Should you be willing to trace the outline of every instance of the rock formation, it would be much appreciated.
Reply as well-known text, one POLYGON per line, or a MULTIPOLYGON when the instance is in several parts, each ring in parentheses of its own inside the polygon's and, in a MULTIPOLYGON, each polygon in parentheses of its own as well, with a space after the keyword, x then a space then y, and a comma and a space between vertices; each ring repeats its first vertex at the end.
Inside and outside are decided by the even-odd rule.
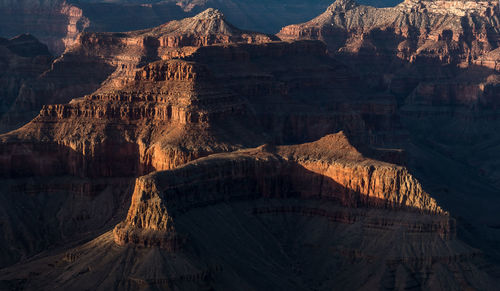
POLYGON ((351 1, 337 1, 322 15, 304 24, 293 25, 283 28, 279 36, 285 39, 323 39, 327 44, 331 55, 347 64, 356 71, 376 90, 386 90, 397 99, 396 115, 400 117, 404 129, 408 130, 409 143, 400 144, 406 151, 410 170, 444 207, 460 219, 458 226, 464 240, 490 254, 494 265, 499 259, 494 244, 485 243, 487 237, 496 237, 496 212, 489 197, 494 197, 498 190, 499 180, 497 147, 498 135, 495 129, 498 125, 499 76, 497 67, 499 42, 498 1, 406 1, 395 7, 380 9, 358 5, 351 1), (485 228, 481 225, 492 225, 485 228))
POLYGON ((486 53, 499 47, 498 37, 500 30, 498 24, 499 10, 498 1, 418 1, 408 0, 392 8, 377 8, 359 5, 353 0, 338 0, 327 9, 325 13, 306 23, 288 26, 282 29, 278 35, 283 39, 321 39, 327 43, 332 54, 355 54, 360 55, 367 54, 396 56, 402 60, 412 62, 437 60, 442 63, 453 64, 465 62, 469 63, 486 53))
MULTIPOLYGON (((274 153, 265 146, 258 149, 218 155, 196 161, 167 172, 159 172, 142 177, 137 180, 127 219, 114 229, 115 241, 119 244, 134 243, 146 246, 160 246, 174 251, 182 247, 183 239, 175 231, 175 217, 193 208, 204 207, 227 201, 266 198, 288 199, 292 198, 332 200, 349 207, 360 207, 367 206, 394 209, 403 208, 423 212, 440 214, 444 213, 435 200, 425 193, 420 185, 404 168, 365 158, 351 145, 344 134, 329 135, 314 143, 294 146, 281 146, 274 153)), ((447 237, 450 230, 445 229, 442 235, 447 237)))
POLYGON ((11 128, 9 125, 14 124, 18 126, 23 125, 17 123, 17 120, 28 120, 32 118, 34 112, 24 112, 18 109, 7 118, 6 113, 11 112, 13 107, 17 107, 20 102, 32 102, 35 97, 28 92, 30 87, 35 83, 38 76, 50 68, 52 58, 46 46, 42 44, 31 35, 21 35, 10 40, 4 39, 0 39, 0 48, 1 52, 0 61, 0 81, 1 85, 0 102, 0 132, 6 131, 11 128), (28 95, 24 100, 19 96, 28 95))
MULTIPOLYGON (((37 116, 23 127, 0 136, 0 289, 81 289, 250 290, 467 289, 496 290, 500 257, 497 247, 498 206, 495 138, 486 139, 468 158, 463 158, 467 133, 495 135, 498 74, 496 70, 496 14, 491 12, 491 2, 459 3, 404 3, 394 8, 375 9, 339 0, 322 16, 311 22, 327 19, 315 37, 314 26, 307 34, 284 29, 280 37, 323 38, 326 44, 316 40, 275 41, 274 37, 235 28, 216 10, 210 9, 196 16, 144 30, 121 33, 84 33, 39 79, 45 88, 30 87, 33 92, 47 92, 56 104, 44 105, 37 116), (391 46, 418 34, 418 48, 403 57, 391 46), (477 32, 478 27, 486 27, 486 38, 468 42, 462 38, 471 31, 477 32), (456 19, 462 25, 477 25, 455 39, 456 19), (389 59, 388 65, 370 72, 365 69, 389 59), (337 42, 328 31, 347 37, 337 42), (388 26, 387 34, 376 27, 381 23, 388 26), (444 18, 444 7, 453 11, 444 18), (433 38, 441 25, 446 28, 433 38), (462 124, 464 135, 456 134, 462 124), (405 150, 388 148, 401 145, 405 150), (429 67, 430 60, 440 61, 429 67)), ((295 26, 299 31, 310 24, 295 26)))
POLYGON ((395 288, 417 287, 422 289, 461 288, 471 287, 492 290, 495 285, 480 252, 457 239, 455 220, 442 211, 436 202, 405 169, 399 166, 366 158, 352 146, 344 133, 339 133, 308 144, 275 147, 268 145, 257 148, 209 156, 168 171, 156 172, 137 179, 127 218, 113 230, 84 245, 33 261, 28 265, 16 266, 0 271, 3 286, 35 289, 41 286, 50 286, 55 289, 74 288, 109 288, 116 285, 119 289, 156 288, 198 289, 203 288, 231 289, 238 288, 280 290, 285 285, 290 291, 313 287, 322 290, 332 289, 395 288), (20 281, 27 272, 33 274, 29 280, 20 281), (368 169, 373 174, 366 176, 363 169, 368 169), (464 270, 474 270, 472 275, 464 270))
MULTIPOLYGON (((112 85, 106 84, 93 93, 64 104, 44 106, 37 117, 21 129, 0 136, 0 175, 5 184, 19 190, 14 202, 39 189, 43 193, 73 193, 71 189, 83 189, 76 192, 95 199, 112 199, 98 220, 80 220, 68 213, 53 231, 63 228, 65 236, 79 236, 83 230, 92 232, 108 223, 118 214, 118 204, 126 198, 125 194, 132 178, 157 170, 168 170, 209 154, 236 150, 269 142, 308 141, 343 128, 358 141, 375 139, 379 136, 397 136, 397 128, 390 121, 393 116, 388 116, 395 104, 373 104, 349 84, 357 81, 343 66, 328 58, 325 47, 319 42, 304 41, 295 43, 273 42, 265 44, 238 44, 218 45, 195 48, 190 56, 184 59, 154 61, 137 70, 129 81, 112 85), (93 180, 109 182, 114 192, 94 186, 93 180), (48 185, 40 182, 62 179, 68 179, 54 190, 48 185), (320 114, 314 110, 315 106, 328 103, 337 105, 325 108, 320 114), (316 87, 316 99, 307 98, 306 91, 316 87), (25 187, 26 179, 33 179, 25 187), (80 227, 71 228, 73 222, 80 227)), ((7 262, 19 260, 61 239, 59 234, 40 239, 40 245, 28 245, 14 252, 7 262)), ((26 228, 43 227, 47 221, 27 218, 22 223, 26 228)), ((87 217, 93 204, 85 202, 73 215, 87 217)), ((8 224, 22 212, 5 211, 8 224)), ((24 234, 15 234, 11 240, 22 242, 26 239, 24 234)), ((47 213, 59 212, 57 207, 47 208, 47 213)), ((10 244, 8 240, 0 241, 5 246, 10 244)))
POLYGON ((246 29, 275 33, 285 24, 303 21, 321 12, 328 5, 327 1, 319 0, 305 4, 301 3, 285 3, 278 1, 263 3, 256 1, 202 1, 117 1, 56 0, 44 1, 24 0, 20 1, 4 0, 0 2, 0 36, 11 37, 23 33, 31 33, 48 45, 52 53, 59 55, 68 47, 72 45, 78 34, 83 31, 111 31, 120 32, 150 28, 172 20, 177 20, 195 15, 209 8, 216 8, 222 10, 228 17, 231 22, 246 29))
POLYGON ((50 69, 40 75, 35 83, 28 87, 17 97, 19 101, 10 108, 1 124, 0 132, 5 132, 16 128, 32 119, 44 104, 66 103, 73 99, 92 93, 100 87, 104 81, 107 89, 119 88, 134 80, 136 72, 139 68, 150 62, 162 59, 166 60, 191 54, 197 47, 221 43, 259 43, 276 39, 264 34, 243 31, 226 22, 222 14, 215 10, 209 9, 196 16, 179 21, 172 21, 158 27, 140 31, 121 33, 81 33, 73 44, 62 56, 55 60, 50 69), (17 116, 20 112, 31 112, 23 116, 17 116))
MULTIPOLYGON (((500 30, 499 21, 500 9, 497 1, 406 1, 392 8, 377 8, 360 5, 353 1, 339 1, 330 6, 325 13, 306 23, 284 27, 278 35, 284 39, 321 39, 327 43, 330 54, 348 65, 362 76, 375 90, 387 90, 397 98, 403 119, 410 118, 407 124, 427 123, 417 119, 424 117, 464 119, 498 118, 496 99, 498 92, 498 54, 500 30)), ((453 133, 461 129, 450 129, 446 135, 461 135, 453 133)), ((466 134, 464 140, 472 137, 466 134)))
POLYGON ((31 0, 2 0, 0 3, 0 36, 9 37, 24 33, 31 33, 43 42, 47 44, 52 53, 59 54, 63 52, 65 48, 74 42, 78 34, 88 26, 88 19, 85 18, 81 9, 62 0, 35 1, 31 0))

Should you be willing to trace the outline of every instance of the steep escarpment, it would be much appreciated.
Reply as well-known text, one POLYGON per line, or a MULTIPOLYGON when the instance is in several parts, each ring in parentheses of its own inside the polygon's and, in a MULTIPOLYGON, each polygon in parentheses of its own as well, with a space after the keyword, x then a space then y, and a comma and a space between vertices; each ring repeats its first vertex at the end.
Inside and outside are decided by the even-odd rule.
POLYGON ((354 206, 371 205, 377 207, 402 207, 413 208, 424 211, 442 213, 442 209, 438 206, 437 202, 426 193, 418 181, 403 167, 366 158, 352 145, 343 133, 326 136, 316 142, 305 144, 279 147, 278 153, 289 161, 295 161, 299 166, 299 172, 291 174, 293 181, 299 181, 297 188, 313 197, 319 194, 320 197, 329 198, 340 201, 343 205, 354 206), (306 175, 300 171, 302 167, 310 174, 306 175))
POLYGON ((400 115, 411 130, 417 128, 420 135, 431 129, 446 128, 435 136, 448 136, 455 140, 475 140, 479 135, 484 134, 484 126, 479 123, 498 119, 497 101, 498 89, 498 75, 497 60, 500 30, 499 21, 499 7, 497 1, 406 1, 392 8, 377 8, 360 5, 353 1, 337 1, 328 8, 326 12, 309 22, 285 27, 278 35, 285 39, 321 39, 327 43, 330 54, 347 64, 363 78, 373 89, 386 90, 397 99, 400 115), (446 125, 437 128, 435 124, 446 125))
MULTIPOLYGON (((176 57, 184 57, 194 52, 198 47, 222 43, 260 43, 269 41, 275 38, 263 34, 239 30, 227 22, 221 13, 211 8, 191 18, 169 22, 158 27, 145 30, 121 33, 86 33, 79 34, 75 42, 62 56, 55 60, 50 69, 40 76, 36 83, 26 88, 18 98, 19 102, 12 107, 8 115, 12 115, 11 120, 19 112, 38 112, 42 106, 48 104, 67 103, 72 99, 92 93, 103 85, 110 90, 121 87, 133 81, 137 70, 148 63, 159 60, 166 60, 176 57)), ((5 125, 5 129, 11 130, 20 124, 26 123, 37 115, 33 113, 23 119, 16 119, 15 123, 5 125)))
POLYGON ((17 119, 24 119, 32 117, 30 112, 26 118, 25 112, 15 112, 19 117, 10 115, 11 121, 5 116, 17 102, 22 102, 19 98, 27 89, 31 84, 35 83, 38 76, 49 68, 52 58, 48 51, 47 47, 41 43, 31 35, 21 35, 10 40, 4 39, 0 39, 0 48, 1 52, 0 61, 0 82, 1 86, 0 101, 0 132, 4 131, 9 128, 9 124, 16 123, 17 119))
POLYGON ((207 65, 221 83, 235 93, 246 98, 252 106, 261 123, 277 143, 293 143, 316 140, 327 134, 343 130, 357 141, 361 141, 371 144, 387 144, 396 143, 404 139, 404 131, 400 129, 398 117, 395 115, 397 103, 394 97, 383 92, 363 90, 367 87, 356 86, 360 81, 358 76, 341 63, 328 57, 324 45, 316 41, 300 41, 291 43, 276 42, 259 45, 215 46, 200 48, 188 58, 197 62, 207 65))
MULTIPOLYGON (((248 264, 260 264, 263 255, 274 261, 272 274, 280 278, 295 278, 293 290, 314 284, 318 289, 363 287, 420 286, 424 288, 441 288, 433 274, 423 279, 413 278, 433 269, 459 286, 478 286, 491 290, 493 282, 484 269, 480 253, 456 239, 455 222, 441 210, 410 174, 403 174, 399 166, 383 163, 365 158, 351 146, 345 136, 341 133, 326 137, 315 143, 275 148, 268 146, 225 154, 219 154, 200 159, 173 170, 150 174, 137 180, 128 215, 114 230, 89 244, 71 251, 77 258, 60 264, 82 270, 82 262, 91 262, 93 270, 101 270, 104 266, 96 260, 103 249, 111 250, 112 240, 122 247, 107 253, 105 266, 133 249, 141 250, 123 264, 136 264, 158 270, 158 273, 127 272, 134 281, 119 281, 123 288, 138 286, 160 286, 164 281, 184 289, 188 286, 229 288, 246 283, 252 290, 265 283, 274 291, 276 279, 268 279, 267 270, 257 280, 250 280, 255 274, 239 268, 237 257, 247 253, 248 264), (342 265, 343 270, 327 276, 322 270, 308 271, 314 265, 334 267, 332 260, 342 265), (464 273, 455 270, 456 266, 472 268, 478 275, 467 279, 467 283, 463 283, 464 273), (389 188, 378 187, 391 171, 407 178, 388 181, 389 188), (160 265, 175 269, 185 266, 193 266, 180 277, 178 273, 158 269, 160 265), (150 262, 151 251, 176 260, 150 262), (374 168, 371 183, 359 169, 360 165, 374 168), (372 204, 366 199, 356 199, 357 195, 383 200, 387 203, 372 204), (330 172, 316 172, 314 165, 330 164, 330 172), (364 184, 371 185, 373 192, 361 194, 364 184), (405 196, 409 199, 393 201, 391 196, 405 196), (352 183, 344 185, 341 176, 350 178, 352 183), (348 198, 359 202, 355 205, 344 199, 348 198), (360 268, 366 271, 361 274, 352 271, 360 268), (339 282, 340 277, 348 281, 348 285, 339 282), (393 185, 399 188, 395 193, 390 190, 393 185), (355 236, 357 244, 346 238, 355 236), (223 257, 218 253, 225 249, 223 257)), ((107 276, 118 277, 114 271, 106 271, 107 276)), ((42 285, 44 278, 32 280, 42 285)), ((85 277, 90 278, 96 274, 91 271, 85 277)), ((61 255, 49 260, 61 260, 61 255)), ((63 281, 68 286, 74 283, 63 281)))
POLYGON ((325 13, 307 23, 285 27, 278 35, 282 38, 300 39, 305 38, 321 39, 327 42, 332 53, 354 53, 358 54, 371 53, 375 55, 394 55, 405 61, 412 62, 430 60, 437 60, 448 64, 465 62, 469 63, 473 60, 499 46, 498 39, 499 32, 498 21, 498 2, 494 1, 406 1, 392 8, 377 8, 359 5, 354 1, 339 0, 330 6, 325 13))
POLYGON ((456 236, 455 221, 443 212, 409 173, 402 174, 401 167, 366 158, 351 146, 344 134, 340 133, 310 144, 274 147, 266 145, 259 148, 209 156, 168 171, 157 172, 138 178, 127 217, 115 229, 84 245, 33 261, 28 265, 16 266, 0 271, 3 285, 33 289, 42 286, 52 286, 56 289, 79 287, 92 288, 107 288, 117 286, 124 290, 143 288, 166 288, 195 289, 206 288, 231 289, 243 286, 251 290, 262 289, 279 290, 285 286, 290 290, 300 290, 313 286, 319 290, 343 289, 414 287, 439 289, 449 286, 456 288, 472 287, 490 290, 495 285, 481 252, 461 242, 456 236), (386 182, 388 191, 384 190, 377 169, 407 177, 386 182), (350 176, 352 183, 331 187, 340 176, 350 176), (359 169, 360 165, 374 167, 371 181, 359 169), (330 172, 316 173, 313 164, 330 165, 330 172), (387 203, 372 204, 359 196, 387 199, 387 203), (364 184, 375 185, 372 192, 361 193, 364 184), (396 196, 408 196, 406 200, 391 200, 396 196), (32 274, 29 280, 22 280, 28 273, 32 274), (354 206, 345 197, 358 202, 354 206), (393 184, 400 189, 391 192, 393 184), (471 275, 462 269, 475 271, 471 275), (52 283, 57 276, 57 284, 52 283))
MULTIPOLYGON (((357 141, 375 142, 398 135, 397 119, 392 115, 395 102, 370 102, 370 95, 365 96, 350 85, 358 81, 344 66, 328 58, 324 45, 319 42, 304 41, 295 43, 275 42, 263 44, 239 44, 217 45, 195 48, 190 58, 149 62, 137 71, 123 84, 103 86, 92 94, 77 98, 67 104, 45 105, 35 119, 20 129, 1 136, 0 171, 3 180, 17 185, 26 179, 38 177, 66 177, 70 179, 128 179, 154 171, 172 169, 198 158, 217 152, 226 152, 259 145, 269 141, 282 142, 307 141, 343 129, 357 141)), ((30 255, 41 248, 30 246, 21 253, 30 255)), ((35 179, 31 188, 39 189, 35 179)), ((108 215, 115 215, 117 210, 112 210, 108 215)), ((56 235, 51 238, 57 241, 60 236, 56 235)), ((97 51, 102 47, 96 42, 97 51)), ((78 210, 88 211, 85 206, 78 210)))
MULTIPOLYGON (((337 1, 329 7, 325 13, 306 23, 284 27, 278 36, 284 39, 320 39, 328 44, 329 52, 356 70, 375 88, 386 88, 399 99, 400 104, 404 103, 406 98, 420 84, 441 86, 446 83, 456 91, 464 90, 460 87, 465 78, 473 87, 479 88, 485 83, 489 75, 496 75, 495 52, 498 48, 500 31, 499 20, 499 7, 497 1, 406 1, 394 7, 386 8, 377 8, 360 5, 353 1, 337 1), (466 75, 458 81, 457 75, 466 75), (478 79, 478 72, 483 77, 478 79)), ((462 106, 467 104, 459 102, 454 105, 462 106)))
POLYGON ((77 45, 60 58, 63 64, 66 57, 94 55, 117 69, 110 77, 108 83, 112 86, 124 84, 134 77, 137 68, 149 62, 162 59, 166 60, 175 57, 184 57, 191 54, 199 47, 216 44, 242 43, 261 43, 270 41, 276 38, 264 34, 242 31, 226 21, 223 14, 217 10, 207 9, 196 16, 176 21, 172 21, 154 28, 123 33, 85 33, 80 36, 77 45))
POLYGON ((283 28, 280 37, 322 39, 327 43, 331 53, 357 71, 375 88, 382 88, 397 98, 397 113, 408 134, 410 143, 403 145, 407 151, 409 169, 429 191, 452 213, 461 218, 458 226, 464 240, 490 254, 493 264, 497 264, 499 256, 494 245, 498 243, 497 228, 482 225, 497 225, 496 210, 488 205, 496 203, 499 181, 497 146, 499 137, 495 129, 498 125, 498 102, 499 84, 497 63, 499 27, 498 22, 499 13, 497 1, 407 1, 393 8, 378 9, 359 5, 351 1, 336 1, 327 12, 310 22, 283 28))
POLYGON ((191 62, 172 60, 151 64, 138 73, 133 84, 114 91, 101 91, 64 105, 47 105, 41 111, 38 117, 21 129, 1 136, 0 159, 0 174, 3 184, 2 197, 10 197, 10 193, 18 193, 5 204, 3 231, 10 234, 2 237, 0 244, 4 250, 13 242, 20 247, 1 254, 5 264, 10 264, 41 251, 48 246, 93 233, 112 222, 124 209, 122 205, 130 196, 126 195, 130 183, 136 176, 156 170, 170 169, 210 153, 233 150, 256 143, 262 143, 263 138, 244 102, 241 98, 217 86, 203 66, 191 62), (15 208, 24 198, 34 205, 41 199, 49 206, 43 211, 37 211, 17 222, 19 232, 12 226, 24 208, 15 208), (107 187, 94 191, 94 180, 107 187), (29 229, 47 229, 47 231, 30 234, 29 229), (57 221, 50 219, 38 219, 36 212, 42 217, 58 217, 57 221), (70 204, 73 211, 68 213, 62 208, 70 204), (99 201, 103 207, 93 206, 99 201), (98 217, 90 213, 100 211, 98 217), (29 241, 40 241, 36 245, 29 241))
POLYGON ((138 179, 127 219, 115 229, 115 240, 120 244, 131 242, 147 246, 159 245, 173 250, 180 248, 178 235, 175 231, 175 216, 195 208, 236 200, 267 198, 289 199, 295 198, 332 200, 349 207, 361 207, 400 208, 443 215, 444 213, 435 200, 426 193, 416 179, 402 167, 364 158, 349 142, 343 133, 325 137, 314 143, 292 146, 280 146, 275 153, 267 146, 254 150, 215 155, 188 164, 172 171, 156 173, 138 179))
POLYGON ((41 111, 38 117, 21 129, 3 136, 3 175, 11 176, 18 172, 17 161, 23 160, 32 163, 25 175, 50 176, 54 174, 50 169, 83 177, 122 176, 136 175, 155 169, 168 169, 207 153, 229 149, 239 144, 258 142, 256 131, 243 123, 251 120, 243 99, 212 83, 210 75, 202 65, 176 60, 150 64, 139 71, 133 84, 116 91, 101 90, 65 105, 47 105, 41 111), (229 123, 227 127, 210 128, 216 124, 224 121, 229 123), (218 140, 215 136, 224 134, 224 128, 228 129, 224 136, 218 140), (22 157, 16 154, 22 148, 22 157))
POLYGON ((62 0, 37 1, 27 0, 16 1, 6 0, 0 1, 0 36, 8 37, 12 37, 19 34, 28 33, 32 34, 48 46, 52 53, 57 55, 62 53, 67 47, 73 44, 78 34, 84 30, 88 25, 88 19, 85 18, 81 9, 62 0))

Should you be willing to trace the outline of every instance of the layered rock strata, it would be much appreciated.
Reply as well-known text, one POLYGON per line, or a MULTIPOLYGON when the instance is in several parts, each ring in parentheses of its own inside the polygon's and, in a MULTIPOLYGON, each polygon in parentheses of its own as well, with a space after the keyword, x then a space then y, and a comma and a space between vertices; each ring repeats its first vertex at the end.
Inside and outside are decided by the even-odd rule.
POLYGON ((480 56, 498 47, 500 30, 498 24, 499 10, 498 1, 418 1, 408 0, 392 8, 377 8, 359 5, 355 1, 347 0, 339 0, 330 6, 326 12, 309 22, 303 24, 287 26, 277 35, 284 39, 320 39, 325 41, 333 54, 340 53, 386 55, 392 55, 409 62, 425 61, 425 59, 436 60, 448 64, 452 63, 471 62, 480 56))
MULTIPOLYGON (((120 213, 122 201, 128 199, 126 192, 131 178, 156 170, 170 169, 210 153, 233 150, 264 141, 243 99, 216 85, 206 68, 198 64, 177 59, 150 64, 138 73, 133 84, 114 91, 101 91, 64 105, 46 105, 34 120, 19 130, 0 136, 0 174, 3 184, 12 186, 20 194, 6 202, 4 230, 11 234, 0 239, 0 245, 6 249, 15 241, 20 248, 1 254, 4 264, 10 264, 38 252, 62 239, 61 235, 78 238, 84 233, 93 233, 108 224, 120 213), (88 217, 75 223, 83 227, 72 227, 74 217, 68 215, 71 219, 55 221, 29 216, 19 221, 20 229, 47 228, 51 231, 40 237, 9 227, 21 211, 8 211, 8 205, 16 205, 22 197, 28 201, 44 200, 49 206, 41 217, 65 213, 59 196, 32 195, 39 190, 43 193, 55 192, 62 197, 66 194, 68 205, 82 196, 106 206, 99 216, 88 217), (71 189, 80 187, 78 180, 104 180, 111 188, 95 192, 90 186, 75 194, 71 189), (59 189, 56 182, 47 185, 44 181, 51 181, 64 178, 67 188, 59 189), (34 236, 40 244, 24 244, 34 236), (121 184, 116 185, 115 180, 119 180, 121 184), (28 187, 18 187, 24 184, 28 187)), ((85 200, 72 206, 74 216, 92 212, 93 204, 85 200)), ((1 189, 2 197, 8 197, 12 191, 9 187, 1 189)))
MULTIPOLYGON (((101 91, 64 105, 48 105, 43 108, 37 118, 23 128, 2 137, 4 145, 2 149, 2 175, 7 177, 26 176, 49 176, 64 173, 85 177, 101 177, 138 175, 152 170, 170 169, 192 159, 211 152, 229 149, 245 140, 250 140, 257 135, 249 128, 242 127, 242 123, 251 120, 247 112, 244 100, 231 93, 213 84, 210 75, 202 65, 184 61, 173 60, 150 64, 137 73, 135 83, 115 91, 101 91), (239 128, 239 132, 228 136, 234 143, 215 139, 217 133, 210 128, 220 120, 232 121, 231 128, 239 128)), ((224 131, 223 127, 217 130, 224 131)))
POLYGON ((35 1, 27 0, 13 1, 9 0, 4 0, 0 2, 0 36, 12 37, 24 33, 29 33, 34 35, 43 42, 47 44, 52 53, 57 55, 62 53, 66 48, 74 43, 78 34, 84 30, 89 24, 88 19, 83 16, 83 11, 75 5, 68 4, 63 0, 35 1))
MULTIPOLYGON (((394 209, 407 209, 441 215, 445 214, 434 199, 429 196, 405 168, 365 158, 349 142, 344 133, 327 136, 314 143, 292 146, 281 146, 274 150, 266 146, 253 150, 211 156, 170 171, 155 173, 139 178, 137 181, 127 219, 114 229, 115 241, 119 244, 134 243, 147 246, 157 245, 173 250, 178 249, 182 241, 175 230, 175 217, 183 214, 191 209, 231 201, 265 198, 295 198, 332 200, 349 207, 370 207, 394 209)), ((437 226, 443 237, 453 236, 453 225, 443 227, 437 226)))
POLYGON ((3 132, 14 129, 32 119, 36 114, 32 114, 23 118, 16 116, 18 112, 37 112, 44 105, 49 104, 66 103, 75 98, 90 94, 104 85, 103 89, 110 90, 120 88, 134 81, 137 70, 153 61, 184 57, 193 53, 198 47, 216 44, 243 43, 260 43, 272 40, 277 38, 263 34, 244 31, 236 28, 225 20, 223 15, 218 11, 211 8, 193 17, 170 22, 154 28, 138 31, 119 33, 94 33, 86 32, 78 35, 75 41, 62 56, 55 60, 50 69, 39 76, 37 82, 27 87, 18 97, 19 101, 7 112, 8 119, 1 122, 4 128, 3 132))
POLYGON ((383 92, 363 90, 368 87, 355 85, 360 81, 358 76, 341 63, 328 57, 324 44, 316 41, 300 41, 291 43, 276 42, 259 45, 218 46, 202 47, 187 58, 208 66, 219 81, 232 91, 248 100, 261 123, 273 138, 275 143, 293 143, 316 140, 327 134, 343 130, 353 139, 369 144, 393 144, 405 139, 405 133, 401 129, 396 111, 397 103, 395 97, 383 92))
POLYGON ((476 139, 478 135, 484 128, 479 123, 499 119, 497 100, 499 82, 497 65, 500 29, 499 22, 499 7, 497 1, 406 1, 392 8, 377 8, 360 5, 353 1, 337 1, 328 8, 326 12, 309 22, 285 27, 278 35, 284 39, 320 39, 326 42, 330 53, 347 64, 362 76, 373 89, 386 90, 396 97, 401 116, 410 127, 424 125, 424 131, 437 128, 430 123, 446 124, 446 130, 437 134, 447 136, 464 141, 476 139), (463 127, 469 128, 463 133, 463 127))
POLYGON ((46 46, 42 44, 31 35, 21 35, 11 39, 0 39, 0 85, 2 89, 0 95, 0 132, 4 132, 11 128, 10 125, 20 126, 18 120, 27 120, 33 117, 33 113, 19 110, 12 112, 12 108, 18 107, 21 102, 32 102, 36 97, 28 93, 30 88, 35 83, 38 76, 50 68, 50 65, 53 59, 46 46), (29 95, 24 99, 23 101, 22 95, 29 95))

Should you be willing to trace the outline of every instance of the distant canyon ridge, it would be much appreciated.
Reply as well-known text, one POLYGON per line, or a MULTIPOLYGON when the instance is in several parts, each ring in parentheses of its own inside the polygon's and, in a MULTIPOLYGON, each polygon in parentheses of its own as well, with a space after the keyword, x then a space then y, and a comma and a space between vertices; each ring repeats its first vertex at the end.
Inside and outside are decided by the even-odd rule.
MULTIPOLYGON (((332 2, 328 0, 317 0, 305 1, 289 0, 285 1, 271 0, 244 1, 240 0, 233 1, 227 0, 222 1, 208 0, 169 0, 165 1, 153 0, 116 0, 112 1, 96 0, 0 0, 0 37, 9 38, 25 33, 30 33, 48 46, 52 54, 57 55, 61 54, 66 48, 74 43, 78 34, 83 31, 109 31, 118 32, 142 29, 157 26, 168 21, 180 19, 193 16, 208 8, 220 9, 233 24, 244 29, 269 33, 276 33, 285 25, 307 21, 324 11, 332 2)), ((381 1, 365 0, 360 3, 378 6, 391 6, 401 1, 395 0, 385 0, 381 1)))

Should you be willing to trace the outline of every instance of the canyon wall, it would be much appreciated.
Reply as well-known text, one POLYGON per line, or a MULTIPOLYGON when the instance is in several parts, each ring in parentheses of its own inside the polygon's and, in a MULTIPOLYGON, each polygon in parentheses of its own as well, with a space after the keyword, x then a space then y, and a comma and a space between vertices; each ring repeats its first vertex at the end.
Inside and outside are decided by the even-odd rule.
POLYGON ((88 19, 84 17, 81 9, 62 0, 37 1, 27 0, 18 1, 4 0, 0 2, 0 36, 11 37, 21 34, 28 33, 32 34, 44 43, 48 45, 51 52, 56 55, 60 54, 69 46, 73 44, 78 34, 88 27, 88 19))
MULTIPOLYGON (((115 241, 119 244, 134 243, 146 246, 161 246, 168 249, 175 250, 181 247, 182 239, 175 230, 175 217, 183 214, 191 209, 225 202, 266 198, 290 199, 294 198, 331 200, 348 207, 369 207, 407 210, 441 215, 445 214, 434 199, 429 196, 415 178, 403 167, 367 159, 353 147, 343 133, 327 136, 316 142, 294 146, 280 146, 274 154, 272 147, 266 146, 253 150, 216 155, 201 159, 170 171, 154 173, 140 178, 137 181, 127 219, 115 228, 115 241)), ((452 229, 443 229, 443 236, 452 235, 447 233, 452 229)))
POLYGON ((29 88, 35 83, 38 76, 50 68, 50 65, 53 59, 46 46, 42 44, 31 35, 21 35, 12 39, 0 39, 0 48, 1 52, 0 61, 0 81, 1 85, 0 98, 0 132, 8 131, 11 124, 19 125, 18 121, 31 119, 33 113, 29 111, 19 110, 12 112, 12 108, 18 107, 20 103, 28 103, 37 97, 29 93, 29 88), (24 95, 29 95, 24 99, 20 97, 24 95))
POLYGON ((449 64, 453 63, 470 62, 482 55, 495 49, 499 46, 498 36, 500 31, 498 25, 499 9, 497 1, 485 1, 481 2, 469 1, 406 1, 392 8, 377 8, 360 5, 351 0, 339 0, 334 3, 321 15, 306 23, 284 27, 278 35, 283 39, 321 39, 327 43, 332 54, 371 54, 385 56, 395 56, 407 62, 430 62, 434 60, 449 64))
POLYGON ((37 81, 26 87, 18 97, 18 101, 9 110, 6 114, 6 118, 2 123, 2 132, 15 129, 32 119, 43 105, 49 104, 66 103, 73 99, 89 94, 100 88, 105 91, 121 87, 134 81, 137 70, 148 63, 161 59, 166 60, 176 57, 184 57, 192 53, 200 46, 211 45, 221 43, 260 43, 270 41, 277 38, 263 34, 243 31, 226 22, 223 15, 216 10, 208 9, 194 17, 166 23, 158 27, 152 28, 146 30, 122 33, 82 33, 76 38, 75 42, 62 56, 55 60, 50 69, 40 75, 37 81), (24 116, 16 116, 19 112, 32 112, 24 116))

